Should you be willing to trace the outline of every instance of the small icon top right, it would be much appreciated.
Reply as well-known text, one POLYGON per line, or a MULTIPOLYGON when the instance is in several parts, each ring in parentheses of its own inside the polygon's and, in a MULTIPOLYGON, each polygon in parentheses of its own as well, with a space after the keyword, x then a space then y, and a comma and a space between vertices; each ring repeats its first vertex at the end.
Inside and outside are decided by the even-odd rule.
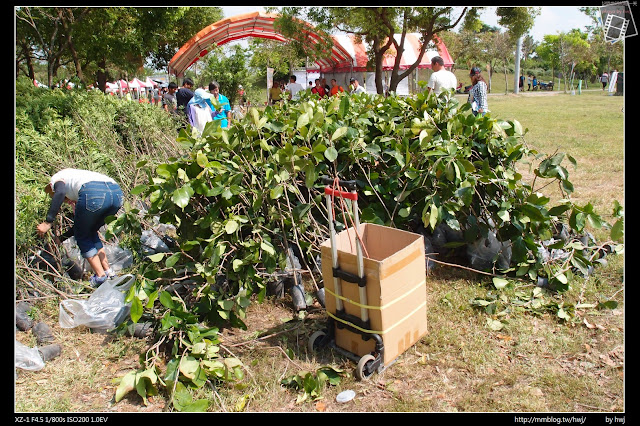
POLYGON ((626 37, 637 35, 637 31, 630 8, 629 1, 624 1, 626 2, 606 3, 600 8, 604 34, 606 42, 614 43, 626 37))

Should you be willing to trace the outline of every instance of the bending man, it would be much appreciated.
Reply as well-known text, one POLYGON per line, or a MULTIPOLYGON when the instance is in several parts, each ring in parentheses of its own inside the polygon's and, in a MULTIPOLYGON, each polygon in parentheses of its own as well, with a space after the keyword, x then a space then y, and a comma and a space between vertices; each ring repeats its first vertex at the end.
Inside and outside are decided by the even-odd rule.
POLYGON ((117 213, 123 203, 123 194, 121 188, 112 178, 96 172, 91 171, 66 168, 53 175, 44 190, 53 198, 45 221, 37 225, 37 232, 41 237, 50 230, 63 202, 75 204, 74 223, 74 235, 82 256, 86 258, 94 273, 90 280, 91 286, 99 286, 109 277, 115 275, 110 268, 103 245, 97 231, 104 225, 106 217, 117 213))

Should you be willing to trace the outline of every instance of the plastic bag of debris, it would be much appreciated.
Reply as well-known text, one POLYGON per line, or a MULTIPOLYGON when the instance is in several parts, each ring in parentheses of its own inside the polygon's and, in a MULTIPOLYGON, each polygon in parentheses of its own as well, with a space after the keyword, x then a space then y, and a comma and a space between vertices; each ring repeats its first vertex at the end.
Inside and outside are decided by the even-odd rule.
POLYGON ((35 371, 40 370, 45 367, 45 363, 37 348, 38 347, 30 348, 20 342, 16 340, 15 343, 15 367, 26 370, 35 371))
POLYGON ((115 328, 130 314, 130 304, 124 304, 126 293, 134 282, 134 275, 128 274, 116 278, 107 280, 96 289, 87 300, 77 300, 69 299, 61 301, 59 308, 59 323, 62 328, 73 328, 84 325, 97 331, 106 331, 115 328))
MULTIPOLYGON (((117 273, 123 269, 130 267, 133 263, 133 254, 130 250, 122 248, 117 245, 109 244, 105 244, 104 249, 107 256, 107 259, 112 270, 117 273)), ((88 263, 81 255, 80 250, 74 237, 71 237, 62 242, 69 260, 75 263, 82 273, 90 270, 88 263)))
POLYGON ((467 246, 467 253, 471 267, 475 269, 482 270, 492 269, 494 263, 500 269, 508 269, 511 261, 512 252, 510 242, 500 242, 496 237, 495 233, 489 232, 486 237, 482 237, 467 246))

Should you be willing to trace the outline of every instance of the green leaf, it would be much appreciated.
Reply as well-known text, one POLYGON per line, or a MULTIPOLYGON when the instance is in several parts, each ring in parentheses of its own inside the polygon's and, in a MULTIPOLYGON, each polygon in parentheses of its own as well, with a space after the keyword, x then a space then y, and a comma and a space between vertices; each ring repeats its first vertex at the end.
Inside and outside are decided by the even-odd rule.
POLYGON ((150 261, 155 263, 159 262, 163 259, 169 254, 164 252, 163 252, 161 253, 157 253, 150 255, 147 256, 147 257, 150 261))
POLYGON ((131 320, 135 323, 137 323, 140 318, 142 317, 143 311, 143 307, 142 303, 138 297, 134 297, 131 304, 130 312, 131 320))
POLYGON ((115 400, 116 403, 120 401, 124 396, 136 387, 136 379, 137 371, 133 371, 126 374, 120 381, 120 383, 116 389, 115 400))
POLYGON ((605 302, 601 302, 597 304, 598 309, 616 309, 618 305, 618 302, 611 300, 609 300, 605 302))
POLYGON ((504 326, 504 325, 501 321, 489 318, 487 318, 487 325, 491 330, 496 331, 501 331, 504 326))
POLYGON ((175 310, 179 305, 174 301, 171 295, 168 291, 164 291, 160 293, 160 295, 159 299, 162 305, 169 309, 175 310))
POLYGON ((349 96, 343 96, 341 100, 340 99, 340 104, 338 112, 339 116, 343 118, 345 117, 349 110, 349 106, 350 102, 349 100, 349 96))
POLYGON ((178 252, 173 254, 166 260, 165 265, 169 268, 173 268, 173 266, 177 263, 181 256, 181 254, 182 253, 178 252))
POLYGON ((303 203, 305 204, 299 204, 295 206, 292 210, 293 217, 296 221, 300 221, 307 213, 311 208, 311 204, 303 203))
POLYGON ((324 155, 326 159, 332 162, 336 160, 338 156, 338 152, 336 150, 333 146, 331 146, 324 151, 324 155))
POLYGON ((187 184, 177 189, 172 193, 171 199, 177 206, 183 209, 187 206, 191 197, 194 193, 194 191, 190 185, 187 184))
POLYGON ((284 188, 282 185, 278 185, 270 190, 270 197, 272 200, 277 199, 282 196, 284 192, 284 188))
POLYGON ((335 141, 341 138, 347 133, 348 129, 348 127, 344 126, 335 130, 332 136, 331 137, 331 141, 335 141))
POLYGON ((509 284, 509 280, 497 277, 493 277, 492 281, 496 289, 502 289, 504 288, 509 284))
POLYGON ((296 128, 299 129, 304 126, 306 126, 309 122, 310 119, 308 114, 305 112, 298 117, 297 121, 296 128))
POLYGON ((261 249, 270 254, 273 256, 275 256, 275 249, 271 243, 265 240, 263 240, 260 245, 261 249))
POLYGON ((181 412, 206 412, 208 409, 210 403, 209 400, 205 399, 200 399, 193 402, 182 407, 181 412))
POLYGON ((143 184, 135 187, 130 191, 130 195, 138 195, 144 192, 148 187, 148 186, 143 184))
POLYGON ((232 263, 232 267, 234 272, 237 272, 243 264, 244 263, 242 259, 234 259, 232 263))
POLYGON ((435 230, 435 229, 437 225, 438 221, 439 214, 438 209, 435 204, 432 204, 431 206, 429 218, 429 225, 432 227, 430 228, 435 230))
POLYGON ((232 234, 237 231, 237 230, 239 227, 239 223, 234 220, 228 220, 225 225, 225 232, 228 234, 232 234))
POLYGON ((611 238, 615 241, 622 241, 624 237, 624 220, 619 218, 613 226, 612 226, 610 234, 611 234, 611 238))

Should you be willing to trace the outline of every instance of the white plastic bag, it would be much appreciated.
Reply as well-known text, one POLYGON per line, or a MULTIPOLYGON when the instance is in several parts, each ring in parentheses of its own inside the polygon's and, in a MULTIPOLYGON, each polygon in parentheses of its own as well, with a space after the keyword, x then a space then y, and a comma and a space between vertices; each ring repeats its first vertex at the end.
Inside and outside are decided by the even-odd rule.
POLYGON ((40 354, 37 347, 33 348, 30 348, 16 340, 15 343, 15 367, 20 368, 26 370, 34 371, 41 370, 46 365, 40 354))
POLYGON ((83 325, 96 330, 105 331, 112 329, 119 325, 130 312, 130 304, 125 305, 124 301, 126 293, 134 282, 134 276, 129 274, 113 279, 107 280, 97 288, 87 300, 75 300, 69 299, 61 301, 59 312, 59 323, 62 328, 72 328, 83 325))

